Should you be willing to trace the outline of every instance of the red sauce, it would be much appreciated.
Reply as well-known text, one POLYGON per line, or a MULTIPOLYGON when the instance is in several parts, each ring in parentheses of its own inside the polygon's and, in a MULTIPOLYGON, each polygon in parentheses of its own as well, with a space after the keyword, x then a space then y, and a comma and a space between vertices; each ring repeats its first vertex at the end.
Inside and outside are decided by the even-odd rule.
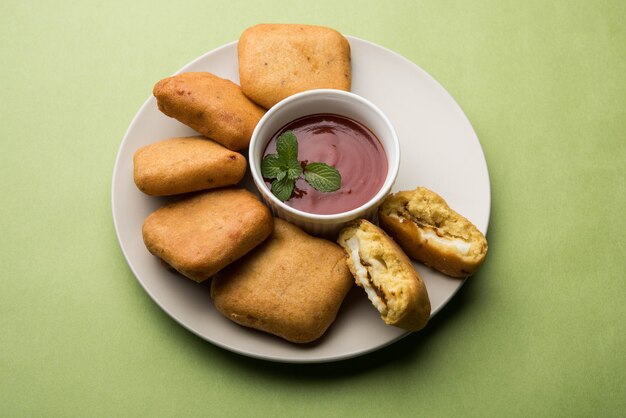
MULTIPOLYGON (((307 163, 323 162, 336 168, 341 176, 341 188, 333 192, 320 192, 311 187, 302 176, 296 181, 294 194, 285 203, 293 208, 311 213, 322 214, 333 214, 345 212, 356 208, 366 203, 380 190, 387 176, 388 165, 385 151, 376 136, 365 126, 351 119, 342 116, 330 114, 317 114, 300 118, 291 122, 276 132, 269 142, 264 152, 264 156, 276 153, 276 141, 279 135, 290 130, 296 135, 298 143, 298 159, 304 167, 307 163)), ((270 187, 271 182, 266 179, 266 184, 270 187)))

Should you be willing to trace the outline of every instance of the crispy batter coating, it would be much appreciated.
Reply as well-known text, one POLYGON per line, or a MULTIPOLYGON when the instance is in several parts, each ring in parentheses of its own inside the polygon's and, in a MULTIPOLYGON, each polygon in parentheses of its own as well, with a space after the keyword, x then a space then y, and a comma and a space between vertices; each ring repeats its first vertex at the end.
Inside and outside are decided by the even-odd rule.
POLYGON ((134 155, 134 182, 143 193, 154 196, 163 196, 179 194, 234 185, 241 181, 246 171, 246 160, 244 156, 228 149, 209 139, 199 136, 172 138, 150 144, 137 150, 134 155))
POLYGON ((335 243, 308 235, 299 228, 283 220, 275 218, 273 235, 248 255, 220 272, 212 279, 211 294, 216 308, 225 316, 238 324, 271 333, 295 343, 307 343, 315 340, 323 334, 335 319, 341 304, 352 284, 352 278, 345 262, 344 252, 335 243))
POLYGON ((427 290, 421 278, 406 255, 391 238, 378 227, 364 219, 360 219, 353 222, 341 231, 338 240, 339 244, 343 247, 347 254, 347 263, 358 285, 365 290, 370 300, 381 314, 381 318, 388 324, 412 331, 420 330, 425 326, 430 316, 431 308, 427 290))
POLYGON ((197 282, 201 282, 209 278, 229 264, 243 256, 257 246, 271 234, 273 222, 269 209, 259 201, 257 197, 245 189, 226 188, 207 191, 187 197, 159 208, 145 219, 142 230, 143 239, 147 249, 183 275, 197 282))
POLYGON ((255 102, 268 109, 281 100, 296 93, 312 89, 331 88, 349 91, 351 86, 350 46, 346 38, 336 31, 327 27, 290 24, 259 24, 245 30, 239 40, 238 49, 240 81, 243 92, 255 102))
POLYGON ((443 198, 426 188, 419 187, 410 191, 402 191, 387 197, 379 209, 379 223, 388 234, 393 237, 410 257, 453 277, 467 277, 474 273, 484 261, 487 251, 487 242, 483 234, 468 220, 450 208, 443 198))
POLYGON ((165 114, 189 126, 201 134, 219 143, 232 150, 239 150, 248 147, 254 128, 266 111, 245 97, 239 86, 232 82, 207 72, 191 72, 177 75, 163 79, 154 86, 153 93, 157 100, 158 108, 165 114))

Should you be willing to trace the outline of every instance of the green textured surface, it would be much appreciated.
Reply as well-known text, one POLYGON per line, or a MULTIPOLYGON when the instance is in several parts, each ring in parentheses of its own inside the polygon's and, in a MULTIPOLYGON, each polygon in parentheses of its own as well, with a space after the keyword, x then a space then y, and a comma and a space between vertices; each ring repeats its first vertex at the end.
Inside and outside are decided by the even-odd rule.
POLYGON ((0 295, 0 416, 275 416, 283 414, 293 416, 624 416, 626 412, 626 221, 626 4, 622 1, 378 1, 252 2, 207 0, 188 2, 55 2, 3 1, 0 5, 0 106, 1 268, 0 295), (323 24, 392 49, 426 69, 455 97, 470 119, 484 147, 492 181, 492 214, 489 232, 490 253, 484 266, 424 331, 376 353, 340 363, 309 366, 268 363, 231 354, 190 334, 161 311, 136 282, 120 251, 112 224, 110 190, 114 159, 125 130, 156 82, 205 52, 237 38, 243 29, 260 21, 323 24))

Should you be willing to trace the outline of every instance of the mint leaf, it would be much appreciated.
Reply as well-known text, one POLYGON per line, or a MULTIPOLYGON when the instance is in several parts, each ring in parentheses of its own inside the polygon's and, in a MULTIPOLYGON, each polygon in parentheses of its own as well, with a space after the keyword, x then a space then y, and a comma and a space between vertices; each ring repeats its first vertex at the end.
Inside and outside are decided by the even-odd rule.
POLYGON ((271 192, 280 200, 284 202, 290 198, 294 188, 295 180, 285 176, 285 177, 273 181, 271 187, 271 192))
POLYGON ((337 169, 325 163, 318 162, 307 164, 304 169, 304 176, 307 183, 317 190, 323 192, 330 192, 338 190, 341 185, 341 176, 337 169))
POLYGON ((303 172, 302 168, 298 160, 296 159, 292 159, 287 162, 287 165, 286 176, 291 179, 294 180, 301 176, 303 172))
POLYGON ((293 131, 286 131, 280 135, 277 139, 276 146, 277 153, 285 158, 285 160, 289 162, 293 160, 297 161, 298 155, 298 144, 297 139, 293 131))
POLYGON ((270 154, 263 159, 261 163, 261 170, 262 176, 268 179, 281 178, 287 174, 286 169, 287 168, 283 158, 279 155, 274 154, 270 154))

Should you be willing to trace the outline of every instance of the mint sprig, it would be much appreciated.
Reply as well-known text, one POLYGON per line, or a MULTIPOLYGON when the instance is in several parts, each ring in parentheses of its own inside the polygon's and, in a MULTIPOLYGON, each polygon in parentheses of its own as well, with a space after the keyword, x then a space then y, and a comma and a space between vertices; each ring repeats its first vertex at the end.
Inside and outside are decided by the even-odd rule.
POLYGON ((331 192, 339 189, 341 182, 341 177, 338 171, 333 167, 321 162, 317 162, 313 163, 310 163, 305 166, 304 173, 305 179, 309 185, 322 192, 331 192))
POLYGON ((285 201, 290 199, 295 187, 295 182, 303 173, 305 179, 310 186, 321 192, 330 192, 338 190, 341 185, 341 176, 337 169, 325 163, 319 162, 308 163, 303 170, 298 158, 298 144, 296 136, 292 131, 286 131, 277 138, 276 148, 277 153, 268 155, 262 160, 261 167, 261 171, 264 178, 272 180, 271 185, 271 191, 280 201, 285 201))

